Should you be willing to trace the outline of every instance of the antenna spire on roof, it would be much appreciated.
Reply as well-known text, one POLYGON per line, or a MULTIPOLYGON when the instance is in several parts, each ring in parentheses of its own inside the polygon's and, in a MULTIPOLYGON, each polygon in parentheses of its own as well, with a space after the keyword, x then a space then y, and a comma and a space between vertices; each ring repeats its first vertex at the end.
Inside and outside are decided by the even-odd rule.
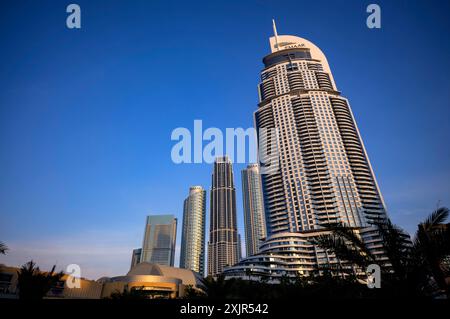
POLYGON ((272 19, 273 25, 273 30, 275 38, 276 46, 277 50, 279 50, 278 41, 278 35, 276 27, 276 24, 274 19, 272 19))

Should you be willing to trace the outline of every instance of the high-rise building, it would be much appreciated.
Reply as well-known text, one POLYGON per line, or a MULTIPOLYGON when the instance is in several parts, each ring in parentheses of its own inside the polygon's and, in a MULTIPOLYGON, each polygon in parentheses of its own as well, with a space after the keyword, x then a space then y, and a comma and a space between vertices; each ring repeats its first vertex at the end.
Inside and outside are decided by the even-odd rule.
POLYGON ((210 230, 208 246, 208 275, 215 276, 221 274, 225 266, 233 266, 238 260, 238 242, 236 212, 236 199, 232 165, 231 160, 226 156, 221 157, 217 157, 214 163, 214 167, 212 177, 212 181, 210 207, 210 230))
POLYGON ((204 274, 205 250, 205 227, 206 191, 200 186, 194 186, 189 188, 189 196, 184 200, 183 221, 182 236, 180 256, 180 267, 192 270, 203 276, 204 274))
POLYGON ((242 258, 242 247, 241 236, 238 232, 238 241, 237 245, 238 255, 237 262, 239 262, 242 258))
POLYGON ((174 266, 174 260, 176 236, 177 220, 173 215, 151 215, 147 217, 141 258, 141 262, 148 262, 163 265, 174 266))
POLYGON ((382 245, 376 231, 370 224, 371 220, 387 218, 383 199, 348 101, 337 88, 325 55, 316 45, 305 39, 288 35, 278 36, 274 25, 274 36, 270 38, 271 53, 263 59, 264 66, 259 87, 260 99, 257 110, 254 114, 257 129, 272 129, 263 139, 277 146, 277 151, 259 155, 267 162, 279 161, 276 170, 267 170, 268 174, 262 174, 262 182, 268 237, 260 249, 260 253, 243 261, 237 266, 227 271, 229 275, 244 269, 259 267, 259 272, 271 275, 287 273, 296 274, 307 274, 323 266, 337 263, 336 258, 312 244, 311 239, 325 232, 323 224, 339 222, 355 227, 369 248, 382 256, 382 245))
POLYGON ((130 269, 132 268, 139 263, 140 263, 141 259, 142 252, 142 248, 138 248, 140 249, 133 249, 131 263, 130 269))
POLYGON ((264 212, 264 202, 261 181, 261 177, 258 164, 251 164, 241 172, 242 182, 243 205, 244 213, 245 232, 246 250, 247 256, 251 256, 259 252, 259 247, 266 236, 266 228, 264 212))

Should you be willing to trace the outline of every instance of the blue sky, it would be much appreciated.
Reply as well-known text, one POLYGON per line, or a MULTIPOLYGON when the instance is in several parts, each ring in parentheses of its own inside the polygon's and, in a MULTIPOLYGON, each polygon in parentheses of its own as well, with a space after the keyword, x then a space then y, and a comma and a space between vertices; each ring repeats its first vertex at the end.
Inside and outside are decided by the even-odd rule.
MULTIPOLYGON (((306 38, 318 45, 326 54, 338 87, 349 99, 393 221, 409 231, 440 203, 450 207, 450 153, 449 149, 450 81, 449 3, 444 1, 377 1, 382 11, 382 29, 370 30, 365 25, 367 1, 273 1, 76 1, 82 9, 82 30, 70 30, 65 27, 67 1, 3 1, 0 13, 0 165, 0 239, 12 249, 7 256, 0 256, 0 263, 19 265, 33 258, 46 269, 56 262, 60 268, 71 263, 80 263, 84 277, 95 278, 105 275, 119 275, 128 272, 132 249, 141 245, 146 214, 173 213, 181 220, 183 201, 190 185, 201 185, 209 190, 212 167, 207 164, 176 165, 171 160, 171 131, 178 127, 193 128, 194 119, 202 119, 204 127, 252 127, 252 115, 257 103, 257 85, 263 57, 269 53, 268 39, 272 32, 271 19, 276 17, 279 34, 290 34, 306 38)), ((237 186, 239 229, 243 236, 240 171, 245 165, 234 165, 235 181, 237 186)))

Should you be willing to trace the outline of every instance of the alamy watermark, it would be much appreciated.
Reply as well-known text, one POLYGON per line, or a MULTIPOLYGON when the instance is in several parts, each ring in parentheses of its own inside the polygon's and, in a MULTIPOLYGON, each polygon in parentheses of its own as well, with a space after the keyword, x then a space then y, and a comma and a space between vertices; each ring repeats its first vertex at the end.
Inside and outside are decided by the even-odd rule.
POLYGON ((375 264, 371 264, 367 267, 366 271, 367 275, 367 287, 371 289, 376 288, 381 288, 381 269, 379 265, 375 264))
POLYGON ((81 9, 79 5, 77 4, 69 4, 66 9, 66 13, 71 13, 67 16, 66 20, 66 24, 67 28, 72 29, 80 29, 81 27, 81 9))
POLYGON ((381 27, 381 9, 379 5, 377 4, 369 4, 366 9, 366 12, 371 14, 367 17, 366 24, 369 29, 375 29, 373 28, 380 29, 381 27))
POLYGON ((77 288, 81 288, 81 268, 79 265, 75 264, 71 264, 66 267, 66 272, 68 275, 66 279, 66 286, 70 289, 77 288))
POLYGON ((256 129, 251 127, 246 129, 240 127, 236 128, 226 128, 225 133, 220 129, 215 127, 211 127, 204 130, 202 120, 194 120, 194 125, 192 133, 188 128, 183 127, 179 127, 173 130, 171 134, 171 140, 176 142, 171 151, 171 158, 173 162, 177 164, 186 163, 203 163, 212 164, 218 156, 227 155, 233 163, 253 163, 260 162, 260 174, 270 174, 278 171, 279 166, 278 145, 278 132, 276 128, 264 128, 256 129))

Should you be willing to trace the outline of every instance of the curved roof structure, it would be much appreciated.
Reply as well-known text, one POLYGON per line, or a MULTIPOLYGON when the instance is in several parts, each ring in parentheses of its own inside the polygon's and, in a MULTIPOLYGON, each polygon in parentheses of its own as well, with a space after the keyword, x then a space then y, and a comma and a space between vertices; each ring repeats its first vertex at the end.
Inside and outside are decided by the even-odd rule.
POLYGON ((335 89, 337 89, 326 57, 319 47, 318 47, 313 43, 306 39, 300 37, 289 35, 275 35, 269 39, 271 51, 271 55, 276 54, 282 51, 287 50, 294 49, 309 50, 312 59, 321 61, 325 72, 329 73, 329 75, 335 89))
POLYGON ((198 274, 192 271, 187 269, 171 267, 169 266, 144 262, 138 264, 131 269, 127 274, 127 276, 136 276, 147 275, 168 277, 175 278, 182 280, 182 284, 197 286, 201 285, 200 278, 198 274))

